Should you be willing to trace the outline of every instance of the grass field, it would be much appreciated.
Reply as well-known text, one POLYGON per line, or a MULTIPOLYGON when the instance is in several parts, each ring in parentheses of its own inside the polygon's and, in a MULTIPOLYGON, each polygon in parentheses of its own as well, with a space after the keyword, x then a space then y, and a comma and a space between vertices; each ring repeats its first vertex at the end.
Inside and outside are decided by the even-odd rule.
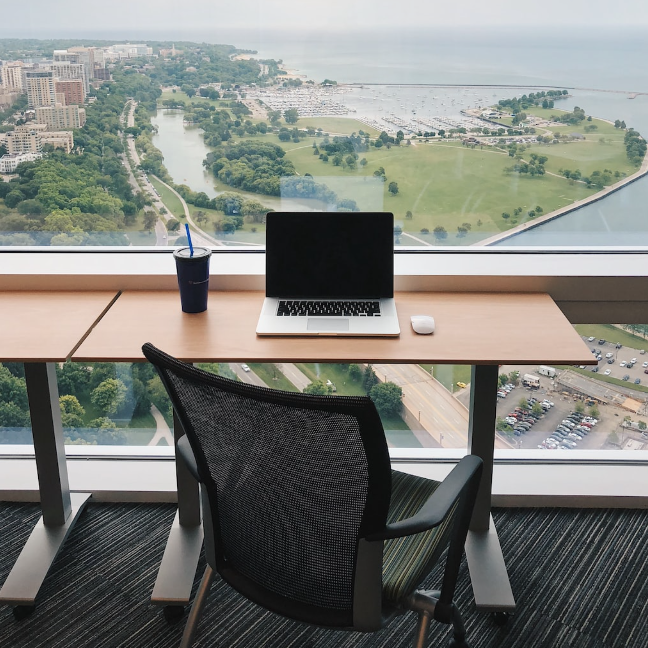
POLYGON ((152 184, 158 192, 162 201, 167 207, 176 219, 183 221, 185 220, 185 214, 182 204, 176 195, 160 182, 151 176, 149 177, 152 184))
POLYGON ((470 383, 471 379, 471 366, 467 365, 438 365, 422 364, 421 366, 425 371, 432 372, 433 377, 443 385, 449 392, 454 392, 460 389, 457 385, 457 382, 470 383))
POLYGON ((643 349, 648 351, 648 340, 621 329, 612 325, 600 324, 574 325, 575 330, 582 336, 593 336, 597 340, 591 344, 596 347, 599 339, 603 339, 609 342, 620 343, 624 346, 639 350, 643 349))
POLYGON ((270 387, 276 389, 293 392, 300 392, 283 374, 274 364, 250 363, 250 369, 270 387))

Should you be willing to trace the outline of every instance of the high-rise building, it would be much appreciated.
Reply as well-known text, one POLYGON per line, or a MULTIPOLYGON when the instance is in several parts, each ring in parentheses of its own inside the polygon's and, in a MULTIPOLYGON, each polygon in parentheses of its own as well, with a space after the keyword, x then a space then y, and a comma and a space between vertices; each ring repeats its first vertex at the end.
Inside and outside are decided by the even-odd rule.
POLYGON ((66 61, 54 61, 51 65, 51 70, 55 78, 61 81, 68 80, 81 80, 86 94, 89 90, 89 86, 90 74, 84 64, 82 63, 66 61))
POLYGON ((81 128, 86 123, 86 113, 85 109, 75 105, 64 106, 60 104, 55 105, 36 107, 36 122, 47 125, 48 130, 53 130, 81 128))
POLYGON ((33 108, 41 106, 53 106, 56 102, 56 98, 53 71, 31 70, 25 73, 25 84, 28 97, 28 105, 33 108))
POLYGON ((86 94, 84 88, 83 79, 66 79, 55 81, 55 91, 58 97, 59 94, 64 95, 64 101, 60 102, 66 105, 81 105, 84 103, 86 94))
POLYGON ((18 126, 12 131, 6 133, 6 142, 8 154, 34 153, 38 153, 42 152, 42 145, 41 134, 47 130, 47 126, 43 124, 30 124, 26 125, 18 126))
POLYGON ((0 80, 3 87, 9 91, 24 91, 24 64, 20 61, 15 62, 6 63, 0 67, 0 80))

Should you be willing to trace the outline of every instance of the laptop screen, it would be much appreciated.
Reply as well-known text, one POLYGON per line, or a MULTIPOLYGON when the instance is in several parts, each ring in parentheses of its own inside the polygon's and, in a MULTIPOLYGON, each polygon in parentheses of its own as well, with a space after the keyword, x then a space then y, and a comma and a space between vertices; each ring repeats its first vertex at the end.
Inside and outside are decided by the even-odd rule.
POLYGON ((393 214, 381 212, 269 212, 266 221, 266 293, 267 297, 302 298, 393 298, 394 246, 393 228, 394 220, 393 214))

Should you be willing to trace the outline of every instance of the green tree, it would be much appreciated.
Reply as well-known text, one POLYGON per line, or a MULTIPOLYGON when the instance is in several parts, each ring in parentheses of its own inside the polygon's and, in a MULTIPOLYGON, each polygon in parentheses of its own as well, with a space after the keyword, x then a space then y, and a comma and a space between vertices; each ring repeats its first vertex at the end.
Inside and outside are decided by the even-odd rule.
POLYGON ((76 396, 69 394, 58 397, 60 405, 62 426, 66 428, 76 428, 83 427, 83 418, 85 414, 85 410, 79 402, 76 396))
POLYGON ((149 231, 153 230, 157 221, 157 214, 153 211, 146 211, 144 215, 143 224, 143 228, 145 231, 149 231))
POLYGON ((578 401, 575 406, 575 412, 580 413, 578 414, 583 414, 585 410, 585 407, 582 401, 578 401))
POLYGON ((596 405, 592 405, 589 411, 589 415, 594 418, 598 418, 600 416, 600 412, 596 405))
POLYGON ((501 387, 509 383, 509 378, 507 374, 504 373, 499 375, 498 380, 499 386, 501 387))
POLYGON ((303 389, 303 393, 315 395, 328 395, 333 393, 333 389, 332 386, 328 385, 322 380, 319 379, 312 382, 303 389))
POLYGON ((369 392, 369 396, 374 403, 379 413, 384 416, 391 416, 400 414, 402 407, 402 399, 403 395, 402 388, 393 382, 385 382, 374 385, 369 392))
POLYGON ((365 369, 363 379, 363 387, 366 393, 369 393, 374 385, 378 384, 379 380, 370 364, 368 364, 365 369))
POLYGON ((393 195, 397 195, 399 191, 398 184, 394 181, 393 181, 389 183, 388 187, 388 191, 393 195))
POLYGON ((529 404, 527 398, 521 398, 519 402, 518 401, 518 406, 522 408, 523 409, 529 409, 529 404))
POLYGON ((645 421, 641 420, 639 421, 638 422, 638 427, 641 431, 645 431, 648 427, 645 421))
POLYGON ((113 378, 109 378, 98 385, 91 393, 91 402, 102 411, 109 415, 116 413, 126 396, 127 388, 121 380, 113 378))
POLYGON ((538 416, 542 416, 544 413, 544 411, 540 403, 536 402, 537 403, 534 403, 531 409, 531 411, 534 415, 538 416))
POLYGON ((446 239, 448 235, 447 230, 442 226, 438 226, 434 228, 433 233, 433 234, 438 243, 439 242, 446 239))
POLYGON ((297 108, 291 108, 285 110, 283 114, 285 120, 287 124, 296 124, 299 119, 299 114, 297 108))
POLYGON ((357 382, 361 380, 363 374, 361 369, 358 364, 350 364, 348 370, 348 375, 350 380, 357 382))

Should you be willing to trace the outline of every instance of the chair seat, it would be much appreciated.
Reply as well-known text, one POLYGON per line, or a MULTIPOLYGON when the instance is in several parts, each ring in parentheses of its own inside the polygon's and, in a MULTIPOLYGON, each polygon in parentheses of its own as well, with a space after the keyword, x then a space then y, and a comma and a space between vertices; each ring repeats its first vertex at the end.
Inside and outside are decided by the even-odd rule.
MULTIPOLYGON (((383 582, 382 600, 388 605, 398 607, 399 602, 413 592, 430 572, 431 567, 438 558, 439 548, 445 547, 452 525, 453 514, 450 514, 442 524, 428 531, 405 537, 387 540, 384 545, 382 578, 383 582)), ((390 506, 388 514, 388 523, 392 523, 409 517, 417 513, 430 496, 439 486, 440 482, 403 473, 392 470, 392 489, 390 506)))

